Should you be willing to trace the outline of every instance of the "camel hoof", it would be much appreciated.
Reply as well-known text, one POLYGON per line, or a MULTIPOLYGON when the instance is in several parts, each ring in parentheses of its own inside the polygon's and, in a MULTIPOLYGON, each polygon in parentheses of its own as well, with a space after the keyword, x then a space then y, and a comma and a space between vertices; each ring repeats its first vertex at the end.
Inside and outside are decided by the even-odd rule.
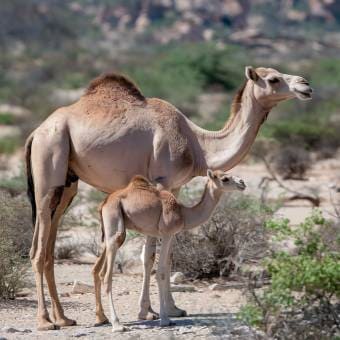
POLYGON ((99 327, 110 323, 108 319, 105 319, 105 320, 97 322, 94 324, 94 327, 99 327))
POLYGON ((65 317, 60 319, 59 319, 55 321, 55 325, 57 325, 59 327, 64 327, 75 326, 77 324, 75 320, 69 319, 65 317))
POLYGON ((61 328, 57 325, 47 321, 46 322, 39 324, 37 328, 38 331, 44 331, 53 330, 57 330, 61 328))
POLYGON ((150 321, 159 319, 159 314, 155 312, 150 312, 150 311, 145 315, 139 314, 138 319, 141 320, 146 320, 150 321))
POLYGON ((120 325, 117 325, 113 326, 112 331, 113 332, 115 333, 124 332, 128 330, 129 329, 124 326, 119 324, 120 325))
POLYGON ((187 316, 187 312, 184 310, 180 309, 176 307, 175 309, 169 311, 168 314, 171 317, 185 317, 187 316))

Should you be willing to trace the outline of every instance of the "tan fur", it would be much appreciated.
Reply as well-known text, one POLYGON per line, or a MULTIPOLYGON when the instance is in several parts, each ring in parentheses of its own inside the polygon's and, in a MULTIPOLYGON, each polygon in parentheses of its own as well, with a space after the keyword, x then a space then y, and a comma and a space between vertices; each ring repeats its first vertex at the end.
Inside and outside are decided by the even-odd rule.
MULTIPOLYGON (((31 135, 26 144, 26 166, 28 178, 28 191, 32 205, 35 229, 31 252, 31 258, 37 284, 38 308, 38 329, 53 329, 55 326, 49 317, 43 293, 43 274, 47 272, 46 279, 51 292, 52 306, 52 314, 56 316, 56 325, 70 325, 75 323, 65 317, 56 290, 53 269, 53 257, 49 256, 47 270, 45 253, 53 254, 57 227, 63 213, 77 191, 76 177, 100 190, 109 193, 125 188, 136 174, 142 175, 158 187, 169 190, 176 190, 195 176, 205 174, 207 168, 227 170, 239 163, 248 152, 264 119, 270 110, 281 101, 295 97, 302 99, 309 97, 311 90, 306 80, 301 77, 283 74, 274 69, 266 68, 251 69, 247 68, 246 73, 249 79, 234 99, 229 121, 221 131, 207 131, 197 126, 172 105, 164 100, 153 98, 145 98, 139 89, 126 77, 115 74, 107 74, 98 78, 91 83, 85 95, 72 105, 58 109, 45 120, 31 135), (275 76, 280 79, 279 84, 269 84, 268 79, 275 76), (254 79, 248 75, 258 73, 254 79), (71 182, 69 179, 69 173, 73 174, 71 182), (65 187, 62 194, 61 187, 65 187)), ((186 313, 175 306, 168 288, 168 304, 171 314, 179 316, 186 313)), ((141 300, 145 306, 149 304, 148 291, 149 278, 145 278, 141 300)), ((150 275, 150 265, 153 250, 148 249, 144 267, 146 275, 150 275)), ((170 212, 174 204, 174 197, 167 195, 162 201, 170 212)), ((138 190, 144 192, 135 196, 136 203, 151 193, 146 190, 138 190)), ((140 318, 147 318, 145 310, 151 310, 150 306, 139 313, 140 318)), ((148 208, 158 210, 160 202, 156 202, 148 208)), ((139 181, 139 188, 150 188, 143 181, 139 181)), ((156 243, 149 239, 146 244, 154 249, 156 243)))
POLYGON ((113 73, 107 73, 100 76, 91 81, 86 91, 85 96, 94 95, 98 96, 99 95, 109 98, 114 101, 120 100, 124 100, 130 102, 130 103, 145 102, 145 98, 141 92, 135 84, 129 79, 125 76, 119 74, 113 73))
MULTIPOLYGON (((161 237, 162 241, 157 277, 160 294, 160 326, 166 326, 170 324, 166 295, 167 264, 169 260, 172 236, 185 229, 190 229, 198 226, 209 218, 217 204, 222 193, 233 190, 244 190, 245 186, 241 179, 230 176, 221 171, 209 172, 203 197, 196 206, 188 208, 180 204, 171 192, 163 190, 158 190, 146 179, 141 176, 135 176, 126 188, 117 191, 111 194, 101 205, 101 216, 105 237, 105 260, 100 257, 93 270, 95 281, 95 292, 100 292, 100 282, 96 276, 98 272, 102 272, 106 292, 110 297, 109 302, 111 313, 111 322, 113 326, 113 331, 123 330, 116 313, 112 299, 112 268, 116 252, 122 244, 126 229, 134 229, 148 236, 161 237), (104 267, 104 263, 108 263, 108 267, 104 267)), ((100 296, 97 296, 96 312, 97 320, 106 320, 101 303, 100 296)))

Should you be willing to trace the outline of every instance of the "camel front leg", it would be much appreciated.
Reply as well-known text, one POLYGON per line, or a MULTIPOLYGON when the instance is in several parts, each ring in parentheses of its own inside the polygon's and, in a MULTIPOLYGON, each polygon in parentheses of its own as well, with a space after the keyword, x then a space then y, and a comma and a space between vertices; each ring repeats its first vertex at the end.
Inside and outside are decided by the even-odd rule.
POLYGON ((157 274, 157 280, 159 289, 160 307, 160 327, 167 326, 173 324, 169 318, 168 311, 168 307, 167 284, 167 273, 168 261, 171 245, 172 235, 162 237, 162 242, 158 267, 157 274))
POLYGON ((58 326, 52 323, 47 310, 44 294, 43 279, 46 255, 46 250, 51 229, 51 214, 50 203, 55 191, 52 187, 43 193, 39 192, 36 196, 37 206, 37 213, 35 227, 30 255, 32 266, 35 276, 36 286, 37 290, 38 310, 37 314, 38 330, 49 330, 58 329, 58 326))
POLYGON ((106 270, 105 262, 106 254, 106 249, 104 249, 102 253, 98 259, 97 260, 93 268, 92 273, 94 280, 95 293, 96 313, 96 319, 95 326, 100 326, 108 323, 109 322, 107 317, 105 316, 101 300, 101 279, 99 275, 100 271, 103 269, 104 273, 106 270))
POLYGON ((152 310, 151 306, 150 295, 149 286, 150 288, 150 279, 151 273, 155 259, 156 253, 156 238, 147 235, 145 243, 143 247, 143 251, 141 256, 143 264, 143 283, 142 290, 139 301, 140 311, 138 315, 138 319, 145 320, 151 320, 158 319, 158 314, 152 310))
MULTIPOLYGON (((175 302, 170 289, 170 285, 171 267, 172 262, 171 258, 172 248, 172 243, 171 246, 168 256, 167 274, 166 283, 166 287, 167 297, 168 315, 172 317, 183 317, 187 316, 187 312, 185 310, 178 308, 175 304, 175 302)), ((179 192, 180 192, 180 188, 172 190, 172 192, 178 199, 179 192)), ((172 242, 173 244, 173 240, 172 238, 172 242)))
POLYGON ((76 325, 76 321, 68 318, 65 315, 58 296, 57 289, 55 281, 54 266, 54 251, 57 232, 58 227, 61 219, 66 210, 70 204, 73 198, 77 192, 77 181, 69 187, 64 188, 60 201, 53 215, 50 235, 49 236, 46 252, 46 256, 44 272, 48 287, 51 299, 53 322, 54 320, 55 325, 62 327, 67 326, 71 326, 76 325))
POLYGON ((171 285, 170 283, 171 269, 171 265, 172 261, 171 259, 172 247, 172 243, 170 249, 168 256, 167 262, 166 283, 166 291, 167 301, 168 315, 172 317, 183 317, 187 316, 187 312, 185 310, 181 309, 176 306, 170 289, 171 285))

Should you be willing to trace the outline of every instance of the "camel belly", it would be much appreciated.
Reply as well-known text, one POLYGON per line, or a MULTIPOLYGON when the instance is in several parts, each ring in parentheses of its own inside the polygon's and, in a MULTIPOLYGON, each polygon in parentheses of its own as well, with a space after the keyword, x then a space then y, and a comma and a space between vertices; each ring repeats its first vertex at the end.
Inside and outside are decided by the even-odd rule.
POLYGON ((74 150, 71 149, 70 166, 80 179, 89 184, 101 190, 109 193, 126 186, 134 175, 138 174, 148 177, 148 169, 150 154, 152 152, 150 136, 145 132, 143 133, 139 132, 132 136, 126 136, 116 139, 112 136, 104 141, 95 141, 92 143, 85 143, 74 146, 74 150))

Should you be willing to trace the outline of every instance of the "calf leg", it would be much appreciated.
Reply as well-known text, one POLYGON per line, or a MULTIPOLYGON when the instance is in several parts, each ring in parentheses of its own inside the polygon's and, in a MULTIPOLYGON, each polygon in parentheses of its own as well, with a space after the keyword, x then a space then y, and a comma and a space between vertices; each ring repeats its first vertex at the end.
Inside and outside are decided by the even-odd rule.
POLYGON ((107 206, 103 205, 102 212, 102 218, 105 238, 106 256, 106 265, 103 266, 106 271, 104 277, 104 288, 107 295, 108 295, 109 301, 112 329, 113 332, 121 332, 126 330, 126 328, 120 324, 117 314, 114 307, 112 291, 112 285, 113 267, 116 253, 119 248, 123 243, 126 235, 123 217, 122 215, 120 203, 118 202, 115 204, 107 206))
POLYGON ((159 290, 160 304, 160 326, 168 326, 172 324, 168 316, 168 305, 167 290, 166 292, 167 286, 166 282, 167 280, 167 272, 169 252, 170 252, 172 236, 165 236, 162 238, 162 242, 158 267, 157 274, 157 278, 159 290))
MULTIPOLYGON (((93 268, 92 273, 94 280, 95 293, 96 309, 96 321, 95 326, 98 326, 106 324, 109 322, 107 317, 105 316, 101 300, 101 279, 99 274, 101 270, 104 266, 105 265, 106 249, 104 249, 102 253, 98 259, 97 260, 93 268)), ((105 272, 105 267, 104 270, 105 272)))
POLYGON ((153 311, 151 307, 149 287, 150 287, 150 277, 153 266, 155 260, 156 250, 156 238, 147 235, 142 254, 141 256, 143 264, 143 283, 142 290, 139 301, 140 311, 138 315, 138 319, 147 320, 152 320, 158 318, 158 314, 153 311))

